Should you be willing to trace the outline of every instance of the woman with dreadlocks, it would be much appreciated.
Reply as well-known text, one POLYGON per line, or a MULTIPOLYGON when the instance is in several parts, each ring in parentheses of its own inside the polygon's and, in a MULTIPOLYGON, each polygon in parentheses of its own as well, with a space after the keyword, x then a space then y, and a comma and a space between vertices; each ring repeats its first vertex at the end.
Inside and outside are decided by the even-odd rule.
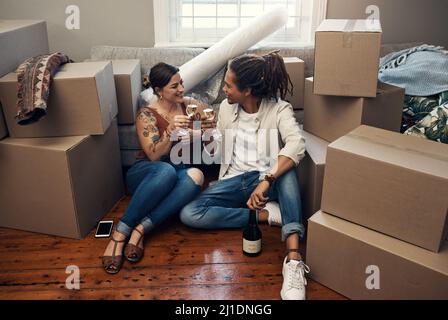
POLYGON ((208 188, 193 201, 183 208, 180 215, 182 222, 190 227, 207 229, 224 228, 241 228, 247 225, 249 218, 249 210, 256 210, 259 223, 265 222, 272 226, 281 226, 282 240, 286 242, 286 253, 283 265, 283 284, 281 294, 282 299, 305 299, 306 274, 310 270, 302 260, 299 250, 299 241, 305 234, 301 219, 301 202, 298 181, 295 168, 304 155, 305 143, 293 112, 291 104, 283 100, 287 92, 291 91, 289 87, 291 83, 282 58, 276 51, 262 56, 250 55, 240 56, 230 61, 225 77, 224 91, 227 97, 221 104, 218 116, 217 129, 222 133, 221 164, 218 182, 208 188))

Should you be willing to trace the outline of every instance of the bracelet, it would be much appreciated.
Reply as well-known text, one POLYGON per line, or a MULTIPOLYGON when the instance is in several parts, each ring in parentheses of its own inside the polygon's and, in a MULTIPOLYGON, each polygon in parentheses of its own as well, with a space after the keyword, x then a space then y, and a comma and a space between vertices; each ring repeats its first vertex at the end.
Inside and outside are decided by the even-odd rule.
POLYGON ((276 178, 275 177, 273 174, 267 174, 263 176, 262 175, 261 181, 267 181, 269 184, 269 186, 273 186, 272 185, 276 178))

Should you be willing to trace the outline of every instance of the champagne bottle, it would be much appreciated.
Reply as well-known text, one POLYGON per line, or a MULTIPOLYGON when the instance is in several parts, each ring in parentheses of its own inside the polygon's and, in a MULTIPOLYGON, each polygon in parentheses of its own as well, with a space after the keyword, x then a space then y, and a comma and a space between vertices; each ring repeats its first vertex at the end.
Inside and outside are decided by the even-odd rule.
POLYGON ((261 244, 262 234, 257 222, 257 216, 255 210, 250 210, 249 215, 249 220, 248 225, 244 228, 243 233, 243 253, 247 256, 253 257, 258 256, 261 252, 261 244))

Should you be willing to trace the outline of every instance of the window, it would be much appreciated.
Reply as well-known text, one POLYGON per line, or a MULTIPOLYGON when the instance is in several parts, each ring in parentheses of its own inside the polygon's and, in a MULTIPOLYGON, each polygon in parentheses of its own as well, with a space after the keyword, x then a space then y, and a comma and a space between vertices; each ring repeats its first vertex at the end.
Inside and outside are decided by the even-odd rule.
POLYGON ((326 10, 326 0, 154 0, 155 42, 157 47, 164 46, 183 46, 187 45, 202 46, 209 46, 218 41, 237 28, 247 23, 254 17, 275 5, 282 4, 287 8, 289 15, 287 24, 272 35, 263 40, 263 44, 278 45, 304 45, 313 43, 315 30, 321 21, 325 18, 326 10))

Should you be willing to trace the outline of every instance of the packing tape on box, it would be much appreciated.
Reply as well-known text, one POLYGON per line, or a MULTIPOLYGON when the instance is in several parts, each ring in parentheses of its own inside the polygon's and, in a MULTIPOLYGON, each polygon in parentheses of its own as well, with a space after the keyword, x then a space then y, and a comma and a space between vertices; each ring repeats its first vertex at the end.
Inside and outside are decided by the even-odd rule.
POLYGON ((356 24, 356 20, 348 20, 343 30, 343 34, 342 45, 343 48, 352 48, 353 32, 354 29, 356 24))
POLYGON ((231 59, 242 54, 248 49, 276 31, 285 25, 288 19, 288 12, 285 6, 278 5, 254 18, 245 25, 235 30, 218 42, 203 52, 180 67, 180 73, 184 82, 185 91, 188 91, 211 75, 215 73, 231 59))

